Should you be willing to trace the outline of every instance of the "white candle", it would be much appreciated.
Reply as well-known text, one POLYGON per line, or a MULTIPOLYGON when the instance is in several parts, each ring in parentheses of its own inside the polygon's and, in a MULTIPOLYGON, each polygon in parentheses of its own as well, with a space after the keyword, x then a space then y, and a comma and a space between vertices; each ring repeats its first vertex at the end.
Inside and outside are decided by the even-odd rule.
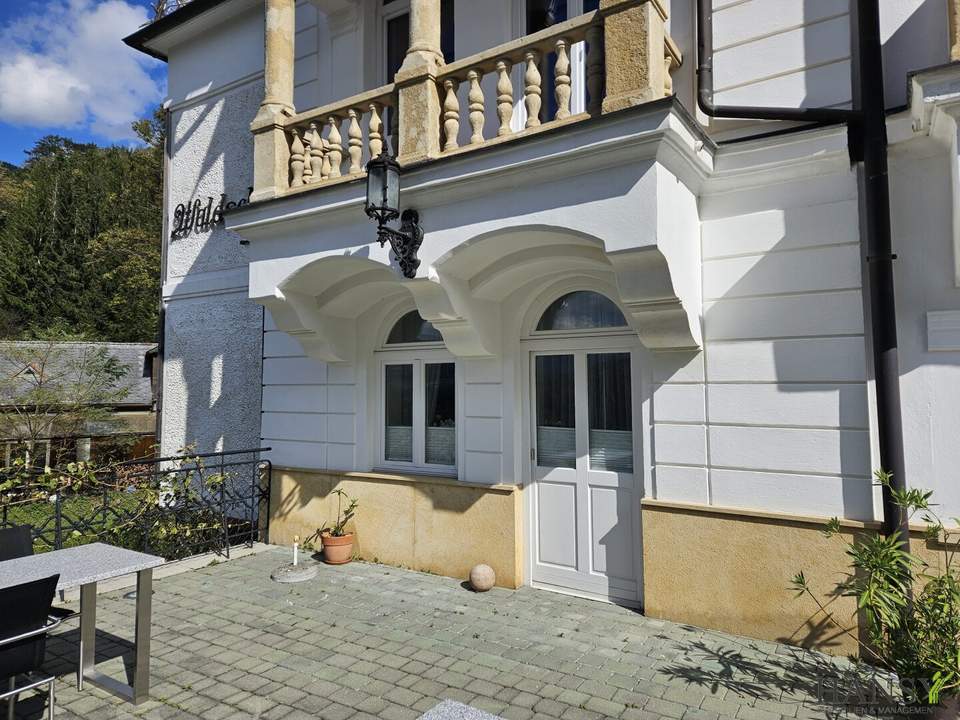
POLYGON ((298 565, 298 550, 299 536, 295 536, 293 546, 293 564, 294 566, 298 565))

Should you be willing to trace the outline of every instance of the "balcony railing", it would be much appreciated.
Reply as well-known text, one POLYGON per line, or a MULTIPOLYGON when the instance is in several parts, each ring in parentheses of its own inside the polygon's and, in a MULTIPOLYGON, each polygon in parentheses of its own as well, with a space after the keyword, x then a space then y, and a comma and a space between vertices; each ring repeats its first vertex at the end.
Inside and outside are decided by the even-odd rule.
MULTIPOLYGON (((361 175, 368 159, 378 156, 385 147, 385 116, 396 125, 397 117, 395 110, 397 106, 395 85, 391 84, 352 97, 339 102, 309 110, 290 117, 285 123, 290 145, 289 189, 294 189, 340 178, 361 175)), ((390 141, 391 146, 396 147, 395 128, 390 141)))
POLYGON ((389 145, 401 163, 473 151, 673 94, 670 72, 681 64, 680 52, 663 27, 667 15, 659 0, 605 0, 597 10, 438 68, 435 73, 402 80, 335 103, 291 115, 278 114, 268 122, 254 123, 254 135, 272 132, 279 135, 264 145, 270 152, 257 152, 255 162, 284 163, 272 171, 262 167, 256 176, 271 178, 275 186, 261 196, 281 195, 364 175, 365 162, 389 145), (578 43, 585 43, 583 112, 573 112, 571 48, 578 43), (419 84, 435 82, 439 105, 426 102, 419 84), (516 106, 525 108, 523 128, 513 127, 516 106), (494 108, 498 124, 495 134, 484 127, 494 108), (469 139, 460 146, 460 130, 463 123, 469 124, 469 139), (515 88, 513 67, 522 67, 522 82, 515 88), (484 88, 483 79, 492 74, 497 80, 484 88), (552 92, 554 103, 544 99, 552 92))

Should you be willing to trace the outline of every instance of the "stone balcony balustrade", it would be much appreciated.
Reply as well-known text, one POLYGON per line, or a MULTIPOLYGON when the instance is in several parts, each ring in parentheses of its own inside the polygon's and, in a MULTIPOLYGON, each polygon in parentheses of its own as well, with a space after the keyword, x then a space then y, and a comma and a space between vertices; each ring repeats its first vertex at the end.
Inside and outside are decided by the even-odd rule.
POLYGON ((266 0, 265 97, 252 127, 255 143, 253 202, 363 176, 366 162, 388 147, 404 166, 458 153, 469 152, 672 95, 671 71, 681 63, 681 54, 665 30, 666 11, 660 0, 601 0, 599 9, 446 65, 440 51, 440 0, 411 0, 410 48, 395 82, 328 105, 297 113, 293 106, 294 0, 266 0), (585 42, 585 111, 572 113, 571 47, 585 42), (516 130, 512 125, 516 106, 523 106, 524 127, 516 130), (496 134, 483 129, 494 112, 498 122, 496 134), (462 146, 459 140, 461 125, 469 125, 469 138, 462 146), (515 84, 514 66, 522 68, 522 82, 515 84), (492 74, 496 84, 481 82, 492 74))

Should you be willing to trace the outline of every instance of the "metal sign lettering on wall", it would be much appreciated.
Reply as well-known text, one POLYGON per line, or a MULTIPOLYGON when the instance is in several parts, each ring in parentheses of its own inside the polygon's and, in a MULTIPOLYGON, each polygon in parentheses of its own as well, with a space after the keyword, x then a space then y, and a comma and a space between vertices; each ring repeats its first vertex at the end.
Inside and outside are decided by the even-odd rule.
POLYGON ((193 233, 205 232, 212 227, 223 223, 223 211, 249 204, 249 198, 254 188, 249 187, 247 197, 238 201, 227 201, 227 194, 221 194, 219 201, 215 206, 213 196, 208 196, 206 204, 199 198, 187 203, 179 203, 174 210, 173 227, 171 234, 171 239, 183 238, 193 233))

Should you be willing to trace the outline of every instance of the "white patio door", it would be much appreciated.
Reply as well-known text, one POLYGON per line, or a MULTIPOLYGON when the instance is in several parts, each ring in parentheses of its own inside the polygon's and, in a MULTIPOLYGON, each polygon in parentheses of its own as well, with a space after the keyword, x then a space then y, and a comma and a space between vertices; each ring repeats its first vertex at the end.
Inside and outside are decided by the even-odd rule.
POLYGON ((533 539, 532 579, 534 584, 627 603, 640 602, 639 568, 640 550, 639 517, 640 496, 635 483, 633 352, 629 351, 578 351, 533 353, 533 539))

